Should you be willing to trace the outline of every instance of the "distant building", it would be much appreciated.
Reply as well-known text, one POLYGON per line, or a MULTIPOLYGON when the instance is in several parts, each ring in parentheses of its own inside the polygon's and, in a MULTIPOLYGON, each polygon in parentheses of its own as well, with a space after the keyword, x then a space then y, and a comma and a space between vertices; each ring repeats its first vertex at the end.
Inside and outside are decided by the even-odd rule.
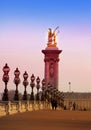
POLYGON ((64 98, 66 99, 70 99, 68 98, 73 99, 91 99, 91 92, 86 92, 88 93, 84 92, 64 92, 64 98))

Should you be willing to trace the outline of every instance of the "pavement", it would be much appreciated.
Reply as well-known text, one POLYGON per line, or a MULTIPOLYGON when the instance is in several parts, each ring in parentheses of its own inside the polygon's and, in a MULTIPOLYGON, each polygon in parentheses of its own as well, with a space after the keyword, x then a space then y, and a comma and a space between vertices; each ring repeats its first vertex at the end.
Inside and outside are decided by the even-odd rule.
POLYGON ((91 111, 72 111, 62 110, 64 111, 56 110, 37 110, 39 111, 34 111, 30 112, 20 113, 12 115, 8 115, 3 117, 0 117, 0 130, 91 130, 91 111))

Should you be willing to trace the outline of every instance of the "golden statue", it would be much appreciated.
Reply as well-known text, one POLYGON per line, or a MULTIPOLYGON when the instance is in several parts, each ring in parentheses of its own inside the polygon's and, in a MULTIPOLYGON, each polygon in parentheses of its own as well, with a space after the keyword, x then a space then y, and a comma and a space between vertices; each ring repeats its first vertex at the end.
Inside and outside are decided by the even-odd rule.
POLYGON ((53 32, 51 28, 49 28, 48 35, 48 41, 47 46, 50 47, 56 47, 57 46, 56 37, 57 34, 54 32, 60 27, 56 27, 56 28, 53 32))

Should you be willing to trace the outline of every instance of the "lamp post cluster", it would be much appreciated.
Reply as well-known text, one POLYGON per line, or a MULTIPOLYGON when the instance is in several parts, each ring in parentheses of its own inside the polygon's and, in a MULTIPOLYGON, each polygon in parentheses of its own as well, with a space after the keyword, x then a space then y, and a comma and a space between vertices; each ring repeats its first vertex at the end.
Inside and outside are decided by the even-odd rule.
MULTIPOLYGON (((42 85, 40 85, 40 79, 38 76, 35 81, 35 77, 33 73, 30 78, 30 85, 31 89, 30 100, 32 101, 36 100, 37 101, 44 101, 48 100, 46 101, 51 102, 51 100, 55 98, 57 101, 59 105, 61 102, 61 106, 62 105, 64 101, 64 97, 63 93, 59 91, 55 88, 50 85, 50 84, 49 82, 47 86, 46 83, 45 79, 44 78, 41 82, 42 85), (34 88, 36 85, 37 92, 36 96, 35 94, 34 96, 34 88), (40 93, 39 91, 40 87, 42 91, 40 93), (35 83, 36 80, 36 84, 35 83)), ((8 93, 7 84, 9 80, 9 76, 8 74, 10 70, 9 66, 7 64, 7 62, 3 68, 3 72, 4 72, 3 76, 3 80, 5 84, 5 87, 2 99, 3 101, 7 101, 9 100, 8 95, 8 93)), ((16 68, 16 70, 14 72, 15 77, 14 78, 14 82, 16 86, 15 94, 14 95, 14 99, 15 101, 19 101, 19 95, 18 86, 20 82, 20 72, 18 68, 16 68)), ((23 79, 24 79, 22 84, 24 85, 24 93, 22 97, 22 100, 28 100, 27 94, 27 90, 26 89, 29 83, 28 81, 28 77, 29 77, 27 72, 25 71, 23 75, 23 79)))
POLYGON ((62 107, 64 107, 64 96, 63 92, 61 92, 57 89, 51 85, 50 84, 49 82, 47 88, 45 92, 46 92, 46 96, 45 94, 47 100, 49 101, 47 102, 51 102, 52 100, 56 100, 58 105, 62 107))

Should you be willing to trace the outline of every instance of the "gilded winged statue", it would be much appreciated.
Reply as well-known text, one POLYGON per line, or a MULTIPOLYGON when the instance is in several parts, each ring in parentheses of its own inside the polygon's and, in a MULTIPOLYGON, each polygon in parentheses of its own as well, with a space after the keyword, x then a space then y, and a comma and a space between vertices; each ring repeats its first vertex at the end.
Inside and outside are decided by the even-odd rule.
POLYGON ((56 47, 57 43, 56 40, 56 36, 58 32, 56 34, 56 29, 57 31, 59 27, 56 27, 54 31, 53 32, 51 28, 49 28, 48 35, 48 41, 47 46, 50 47, 56 47))

